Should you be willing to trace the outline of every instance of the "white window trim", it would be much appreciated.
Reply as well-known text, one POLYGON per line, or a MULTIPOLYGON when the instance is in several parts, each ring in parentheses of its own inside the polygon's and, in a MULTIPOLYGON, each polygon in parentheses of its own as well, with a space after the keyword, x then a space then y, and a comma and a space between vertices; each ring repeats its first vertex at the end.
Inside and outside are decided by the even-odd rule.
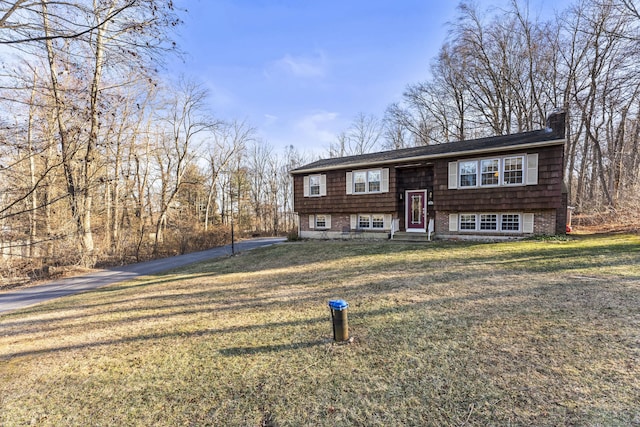
POLYGON ((465 232, 478 231, 479 226, 478 225, 478 217, 479 215, 475 213, 460 213, 459 216, 459 221, 458 228, 460 232, 465 232), (465 216, 473 216, 474 218, 474 228, 472 229, 467 228, 463 228, 463 217, 465 216))
POLYGON ((364 169, 351 171, 346 173, 346 194, 351 195, 377 194, 389 192, 389 168, 375 168, 373 169, 364 169), (380 172, 380 190, 369 191, 369 172, 380 172), (365 191, 355 192, 355 179, 354 175, 357 173, 365 173, 365 191))
POLYGON ((313 230, 326 230, 331 229, 331 215, 329 214, 313 214, 309 215, 309 228, 313 230), (319 226, 317 225, 318 217, 319 217, 324 215, 325 219, 325 225, 323 226, 319 226))
POLYGON ((523 225, 523 215, 520 213, 505 212, 500 214, 498 220, 498 227, 500 232, 503 233, 522 233, 523 225), (516 230, 503 230, 502 227, 502 220, 503 215, 517 215, 519 219, 518 220, 518 229, 516 230))
POLYGON ((482 212, 477 215, 477 228, 479 232, 487 233, 496 232, 500 231, 500 213, 490 212, 482 212), (494 229, 482 229, 481 226, 482 222, 482 218, 480 218, 484 215, 492 215, 496 216, 496 228, 494 229))
POLYGON ((526 177, 527 159, 527 155, 515 155, 511 156, 507 156, 501 157, 500 162, 500 170, 499 183, 503 186, 508 187, 521 186, 525 186, 527 181, 526 177), (522 182, 518 183, 506 183, 504 180, 504 175, 505 171, 504 164, 507 159, 513 159, 515 158, 520 158, 522 159, 521 163, 522 167, 521 171, 522 175, 522 182))
POLYGON ((528 154, 521 154, 505 155, 461 160, 448 163, 448 189, 469 189, 486 188, 509 187, 517 187, 538 184, 538 153, 532 153, 528 154), (504 166, 505 160, 513 158, 522 158, 522 182, 510 184, 504 182, 504 176, 505 170, 504 166), (498 160, 498 184, 482 184, 482 162, 489 160, 498 160), (475 162, 476 166, 476 181, 475 185, 471 185, 463 186, 461 176, 461 164, 467 162, 475 162))
POLYGON ((463 189, 475 188, 479 187, 479 170, 480 160, 472 159, 464 160, 458 162, 458 172, 457 170, 458 188, 463 189), (475 163, 475 185, 462 185, 462 177, 461 168, 463 163, 475 163))
POLYGON ((353 194, 367 194, 368 192, 368 171, 366 170, 360 170, 358 171, 353 171, 353 191, 352 189, 353 194), (361 183, 356 182, 356 175, 359 174, 363 174, 365 178, 364 183, 364 190, 362 191, 356 191, 356 185, 361 183))
POLYGON ((462 212, 458 214, 449 214, 449 231, 453 232, 468 233, 494 233, 517 234, 530 234, 534 232, 534 213, 508 212, 462 212), (497 215, 497 228, 494 230, 482 230, 480 227, 480 222, 481 215, 497 215), (502 230, 502 215, 518 215, 519 219, 518 226, 518 230, 502 230), (475 215, 475 229, 462 229, 462 215, 475 215))
POLYGON ((366 230, 371 229, 372 222, 371 219, 371 215, 369 214, 357 214, 357 229, 363 230, 368 229, 366 230), (367 226, 361 226, 361 218, 365 218, 365 216, 368 220, 369 225, 367 226))
POLYGON ((501 167, 500 165, 501 163, 499 158, 487 158, 483 159, 478 160, 478 166, 479 168, 477 181, 479 187, 488 188, 495 187, 499 187, 500 185, 501 171, 501 167), (482 162, 487 161, 493 161, 495 160, 499 161, 498 162, 498 176, 497 183, 495 184, 482 184, 482 174, 483 176, 482 167, 482 162))
POLYGON ((372 213, 359 213, 351 215, 351 229, 357 230, 378 231, 390 231, 392 224, 392 214, 372 213), (383 216, 383 227, 373 227, 373 216, 383 216), (369 227, 360 227, 360 217, 369 217, 369 227))
POLYGON ((303 197, 319 197, 326 196, 326 174, 316 174, 312 175, 304 176, 303 181, 303 197), (319 194, 311 195, 311 184, 310 186, 311 177, 319 177, 320 182, 319 189, 319 194))

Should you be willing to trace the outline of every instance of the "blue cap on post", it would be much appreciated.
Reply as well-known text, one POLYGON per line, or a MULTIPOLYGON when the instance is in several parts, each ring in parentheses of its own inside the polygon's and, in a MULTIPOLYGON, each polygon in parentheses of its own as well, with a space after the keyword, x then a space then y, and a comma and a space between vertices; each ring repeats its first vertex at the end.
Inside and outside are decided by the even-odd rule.
POLYGON ((348 303, 344 300, 340 299, 338 300, 329 300, 328 304, 331 309, 340 311, 344 310, 348 308, 348 303))

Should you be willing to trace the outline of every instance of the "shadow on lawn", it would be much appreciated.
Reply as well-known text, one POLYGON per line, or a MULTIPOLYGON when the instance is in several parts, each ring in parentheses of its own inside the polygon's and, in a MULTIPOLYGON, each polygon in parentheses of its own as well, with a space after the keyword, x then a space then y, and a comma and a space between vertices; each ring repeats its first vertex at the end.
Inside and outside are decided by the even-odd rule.
MULTIPOLYGON (((292 255, 294 264, 300 268, 289 273, 278 272, 273 274, 299 275, 299 281, 293 282, 289 277, 261 285, 216 286, 216 276, 262 271, 255 262, 234 263, 232 271, 202 271, 188 275, 182 272, 180 276, 159 274, 139 283, 117 285, 95 290, 101 301, 75 305, 73 300, 55 302, 44 309, 40 306, 6 315, 0 323, 4 337, 61 330, 59 322, 76 321, 73 325, 61 327, 73 330, 81 318, 83 328, 95 327, 107 328, 127 322, 132 322, 224 311, 260 310, 265 311, 286 305, 317 303, 324 306, 329 298, 338 296, 356 301, 365 294, 369 299, 393 293, 397 289, 406 289, 406 281, 410 278, 419 289, 426 290, 432 284, 455 283, 468 277, 468 267, 488 264, 504 271, 546 272, 566 274, 567 285, 571 285, 570 273, 581 268, 602 266, 611 267, 640 263, 640 245, 625 239, 612 242, 610 238, 603 240, 601 245, 596 237, 595 244, 583 247, 572 244, 544 245, 528 250, 508 250, 515 242, 506 244, 497 258, 494 250, 487 255, 481 251, 488 244, 475 242, 444 242, 431 246, 407 244, 400 245, 351 243, 343 243, 349 250, 326 250, 318 259, 308 251, 323 246, 325 242, 305 242, 298 247, 308 249, 283 252, 285 245, 260 252, 261 257, 271 250, 292 255), (364 268, 356 262, 323 278, 321 286, 315 287, 317 279, 311 268, 305 271, 305 264, 320 264, 329 259, 337 260, 352 256, 351 249, 360 256, 425 251, 423 259, 415 265, 413 276, 407 276, 405 260, 380 260, 382 270, 398 274, 397 279, 390 275, 383 280, 351 285, 348 278, 358 278, 364 268), (209 277, 212 281, 208 288, 191 289, 184 287, 178 291, 162 295, 136 295, 137 289, 209 277), (461 257, 452 259, 443 267, 441 257, 436 268, 430 263, 429 252, 435 253, 442 248, 454 250, 461 257), (29 313, 43 317, 38 319, 22 319, 29 313), (59 311, 74 310, 72 314, 56 315, 59 311), (105 320, 100 316, 119 315, 105 320), (575 263, 566 261, 576 257, 575 263), (98 313, 89 311, 100 308, 98 313)), ((461 299, 480 299, 514 295, 514 290, 503 293, 490 293, 452 298, 452 302, 461 299)), ((535 289, 525 287, 516 293, 531 294, 535 289)), ((551 290, 554 285, 539 287, 540 292, 551 290)), ((433 303, 444 303, 447 298, 436 298, 433 303)), ((625 278, 632 280, 640 278, 633 275, 625 278)), ((577 283, 572 286, 590 286, 583 283, 577 283)), ((328 248, 336 248, 329 241, 328 248)), ((274 266, 275 271, 283 267, 274 266)))
POLYGON ((323 340, 318 340, 306 342, 298 342, 282 344, 278 344, 246 347, 235 347, 219 350, 220 354, 228 357, 235 356, 250 355, 285 351, 290 350, 297 350, 305 348, 310 348, 328 344, 330 341, 328 338, 323 340))
MULTIPOLYGON (((297 281, 285 277, 268 284, 228 285, 217 286, 215 278, 226 274, 215 270, 178 276, 160 274, 140 283, 116 285, 96 290, 102 301, 70 306, 55 302, 45 310, 37 307, 17 313, 18 319, 29 313, 41 315, 45 318, 11 321, 9 314, 0 325, 16 328, 12 331, 7 330, 5 335, 15 335, 46 330, 57 330, 56 322, 86 318, 85 327, 94 326, 108 327, 123 321, 137 321, 195 314, 211 311, 268 310, 280 305, 316 302, 325 304, 327 299, 337 296, 357 298, 361 295, 373 296, 387 294, 395 289, 404 289, 409 279, 423 288, 432 284, 454 283, 468 279, 471 267, 491 265, 498 272, 564 273, 569 284, 573 279, 569 275, 575 270, 602 266, 611 267, 640 263, 640 246, 626 240, 611 243, 609 238, 602 245, 597 243, 586 247, 544 245, 530 250, 508 250, 515 242, 507 244, 497 258, 494 251, 482 253, 487 243, 443 242, 439 247, 459 250, 459 258, 454 257, 443 267, 441 259, 432 265, 428 252, 434 251, 437 247, 414 245, 388 245, 377 243, 385 252, 426 251, 423 260, 412 265, 414 273, 407 272, 407 260, 380 260, 380 269, 398 275, 397 280, 391 275, 382 281, 373 281, 355 285, 349 283, 349 277, 358 278, 363 272, 363 266, 356 263, 325 276, 321 285, 316 288, 316 275, 302 265, 288 273, 279 272, 274 274, 299 276, 297 281), (199 284, 197 290, 181 289, 175 292, 159 295, 137 295, 135 290, 149 287, 208 277, 213 281, 210 285, 199 284), (110 320, 99 320, 100 316, 119 312, 119 318, 110 320), (76 313, 56 316, 56 311, 73 309, 76 313), (101 312, 93 313, 88 310, 100 308, 101 312), (282 290, 291 290, 285 294, 278 292, 282 290)), ((255 271, 256 263, 245 262, 235 264, 233 274, 255 271)), ((362 243, 350 244, 344 245, 357 248, 359 252, 373 250, 362 243)), ((318 261, 314 256, 302 255, 305 251, 296 250, 292 256, 318 261)), ((333 250, 330 256, 338 260, 352 255, 333 250)), ((635 280, 640 278, 631 274, 626 280, 635 280)), ((310 242, 311 249, 323 243, 310 242)), ((381 254, 381 249, 375 249, 371 255, 381 254)))
MULTIPOLYGON (((94 349, 114 345, 174 338, 181 338, 204 337, 251 331, 256 331, 275 328, 309 325, 321 322, 328 322, 328 317, 317 317, 301 320, 278 322, 273 322, 255 325, 235 326, 224 328, 210 328, 188 332, 186 331, 162 332, 144 334, 133 336, 102 340, 88 343, 80 343, 40 349, 34 350, 18 351, 13 353, 0 354, 0 361, 20 357, 42 355, 70 351, 94 349)), ((294 343, 281 345, 282 349, 291 348, 316 346, 325 341, 318 341, 308 342, 309 346, 304 343, 294 343)), ((229 348, 227 355, 231 355, 234 350, 229 348)), ((236 351, 240 352, 242 348, 238 347, 236 351)), ((277 350, 274 345, 272 351, 277 350)))
MULTIPOLYGON (((367 309, 367 301, 377 305, 382 294, 393 296, 393 287, 387 282, 377 283, 368 283, 344 289, 342 295, 353 303, 350 312, 356 322, 366 322, 374 317, 393 315, 403 311, 421 311, 427 308, 447 311, 452 305, 462 304, 461 309, 469 303, 485 302, 485 315, 495 316, 507 312, 516 312, 522 309, 522 297, 530 297, 533 305, 550 312, 559 307, 549 306, 538 300, 539 296, 558 292, 562 295, 578 294, 589 300, 589 295, 600 291, 601 283, 545 284, 531 287, 526 285, 518 288, 453 296, 440 296, 424 301, 405 301, 392 303, 388 306, 367 309), (496 307, 488 311, 486 303, 496 307)), ((326 307, 327 296, 336 293, 334 288, 304 293, 304 297, 292 299, 286 303, 292 307, 313 303, 318 303, 318 311, 326 309, 326 315, 288 321, 276 321, 218 328, 205 328, 194 330, 184 330, 162 331, 95 341, 30 350, 0 353, 0 360, 8 360, 18 357, 51 354, 68 351, 87 350, 115 345, 175 338, 185 339, 201 337, 223 337, 228 334, 249 332, 258 334, 262 331, 283 328, 300 327, 326 323, 326 339, 258 346, 223 348, 216 351, 225 356, 264 353, 311 347, 326 343, 331 331, 329 311, 326 307)), ((267 300, 260 296, 238 301, 235 307, 220 308, 213 303, 196 306, 192 304, 174 304, 168 307, 174 311, 106 320, 88 321, 68 326, 52 324, 50 329, 62 337, 66 336, 65 328, 71 331, 77 328, 108 329, 131 322, 148 321, 164 318, 179 317, 183 319, 185 315, 197 315, 207 312, 236 311, 238 318, 242 318, 242 310, 267 312, 271 309, 284 306, 283 302, 275 298, 267 300)), ((15 326, 14 331, 6 331, 5 336, 26 334, 30 331, 15 326)), ((461 312, 455 316, 457 320, 474 318, 473 313, 461 312)), ((585 309, 599 313, 600 308, 589 303, 585 309)), ((416 296, 428 288, 415 289, 416 296)), ((42 333, 45 329, 39 328, 37 332, 42 333)), ((188 327, 188 323, 182 323, 182 327, 188 327)), ((215 325, 215 318, 210 322, 215 325)))

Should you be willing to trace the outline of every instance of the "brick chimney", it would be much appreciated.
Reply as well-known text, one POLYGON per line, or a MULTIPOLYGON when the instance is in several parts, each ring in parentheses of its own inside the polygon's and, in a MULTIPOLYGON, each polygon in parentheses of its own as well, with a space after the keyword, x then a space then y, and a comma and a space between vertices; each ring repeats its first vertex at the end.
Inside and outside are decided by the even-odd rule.
POLYGON ((565 111, 559 109, 555 109, 547 118, 546 126, 556 135, 560 138, 566 138, 565 119, 566 115, 565 111))

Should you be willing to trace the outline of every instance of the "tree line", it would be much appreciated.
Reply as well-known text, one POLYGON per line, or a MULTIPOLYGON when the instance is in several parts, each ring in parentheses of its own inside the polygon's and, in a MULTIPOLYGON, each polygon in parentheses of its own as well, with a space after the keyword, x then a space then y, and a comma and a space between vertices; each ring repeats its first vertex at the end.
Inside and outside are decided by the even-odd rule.
POLYGON ((232 222, 239 234, 282 233, 294 228, 289 168, 305 161, 292 146, 278 156, 270 145, 256 137, 257 132, 248 122, 213 117, 207 110, 207 90, 187 77, 164 81, 158 72, 167 55, 180 55, 172 40, 174 28, 182 23, 172 1, 150 0, 79 0, 67 1, 0 1, 0 47, 3 51, 0 74, 0 102, 4 112, 0 118, 0 255, 3 278, 25 271, 40 272, 52 265, 120 263, 228 243, 232 222))

